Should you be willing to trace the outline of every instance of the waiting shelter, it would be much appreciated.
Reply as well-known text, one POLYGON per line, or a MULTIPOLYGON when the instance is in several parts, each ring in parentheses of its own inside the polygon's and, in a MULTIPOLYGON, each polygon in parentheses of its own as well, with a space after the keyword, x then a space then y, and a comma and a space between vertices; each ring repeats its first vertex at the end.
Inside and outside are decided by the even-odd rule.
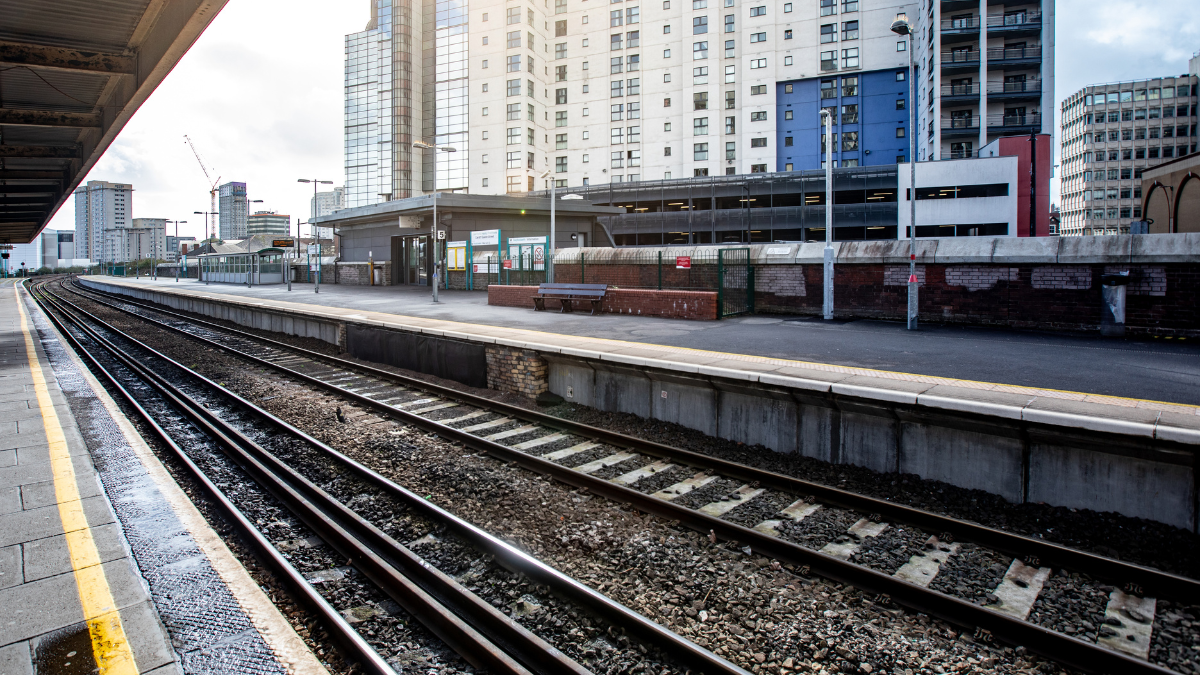
POLYGON ((224 252, 200 255, 200 280, 205 282, 226 283, 236 283, 249 285, 278 284, 284 283, 283 262, 285 251, 280 248, 270 247, 248 252, 224 252))

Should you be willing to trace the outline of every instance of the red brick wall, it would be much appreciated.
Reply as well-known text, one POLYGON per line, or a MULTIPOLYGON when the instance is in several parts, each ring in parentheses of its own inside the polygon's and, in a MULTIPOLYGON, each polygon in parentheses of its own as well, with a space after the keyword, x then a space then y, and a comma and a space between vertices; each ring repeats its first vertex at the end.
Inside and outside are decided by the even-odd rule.
MULTIPOLYGON (((1129 270, 1132 279, 1127 288, 1126 330, 1136 333, 1200 335, 1200 266, 1185 264, 1113 265, 1109 264, 918 264, 920 319, 933 322, 994 325, 1043 329, 1096 330, 1102 317, 1100 274, 1129 270)), ((835 312, 836 316, 904 320, 907 306, 907 265, 845 264, 835 267, 835 312)), ((822 312, 822 265, 756 266, 756 310, 760 312, 814 314, 822 312)))
MULTIPOLYGON (((715 320, 717 316, 717 293, 704 291, 679 291, 639 289, 619 289, 607 291, 600 310, 605 313, 625 314, 701 320, 715 320)), ((537 286, 510 286, 490 285, 488 289, 488 305, 534 308, 532 296, 537 293, 537 286)), ((577 302, 573 303, 576 312, 591 312, 591 301, 577 302)), ((560 311, 561 303, 557 300, 545 300, 546 311, 560 311)))

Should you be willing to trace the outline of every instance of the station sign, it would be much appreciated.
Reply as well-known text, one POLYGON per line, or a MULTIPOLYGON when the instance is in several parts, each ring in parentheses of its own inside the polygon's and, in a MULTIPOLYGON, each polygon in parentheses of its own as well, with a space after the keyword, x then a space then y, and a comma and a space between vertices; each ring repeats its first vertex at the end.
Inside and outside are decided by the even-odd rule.
POLYGON ((471 242, 472 246, 499 246, 500 242, 500 230, 475 231, 471 232, 471 242))
POLYGON ((437 230, 437 240, 442 241, 447 240, 447 234, 446 230, 437 230))
POLYGON ((295 246, 295 240, 290 238, 286 239, 274 239, 272 242, 272 247, 279 248, 291 248, 295 246))
POLYGON ((309 244, 307 247, 307 253, 310 255, 319 255, 320 250, 318 245, 314 244, 309 244))
POLYGON ((691 256, 676 256, 676 269, 691 269, 691 256))

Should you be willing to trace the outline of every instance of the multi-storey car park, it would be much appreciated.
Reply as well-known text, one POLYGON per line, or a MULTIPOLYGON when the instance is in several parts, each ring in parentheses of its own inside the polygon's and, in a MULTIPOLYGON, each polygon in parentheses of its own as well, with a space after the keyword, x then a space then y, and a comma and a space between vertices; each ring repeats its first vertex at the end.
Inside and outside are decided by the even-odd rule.
MULTIPOLYGON (((1115 234, 1129 231, 1129 223, 1142 217, 1142 172, 1170 158, 1183 156, 1197 149, 1197 93, 1199 78, 1194 67, 1192 74, 1086 86, 1062 102, 1061 176, 1062 214, 1060 235, 1115 234)), ((1152 225, 1150 232, 1166 232, 1166 222, 1152 225)))

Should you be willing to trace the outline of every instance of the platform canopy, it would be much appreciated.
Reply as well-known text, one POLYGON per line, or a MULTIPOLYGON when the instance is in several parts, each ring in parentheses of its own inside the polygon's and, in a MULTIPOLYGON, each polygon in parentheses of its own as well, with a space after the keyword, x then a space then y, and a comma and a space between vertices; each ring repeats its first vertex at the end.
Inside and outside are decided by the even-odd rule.
POLYGON ((30 243, 73 192, 128 121, 182 57, 228 1, 219 0, 0 0, 0 243, 30 243))

